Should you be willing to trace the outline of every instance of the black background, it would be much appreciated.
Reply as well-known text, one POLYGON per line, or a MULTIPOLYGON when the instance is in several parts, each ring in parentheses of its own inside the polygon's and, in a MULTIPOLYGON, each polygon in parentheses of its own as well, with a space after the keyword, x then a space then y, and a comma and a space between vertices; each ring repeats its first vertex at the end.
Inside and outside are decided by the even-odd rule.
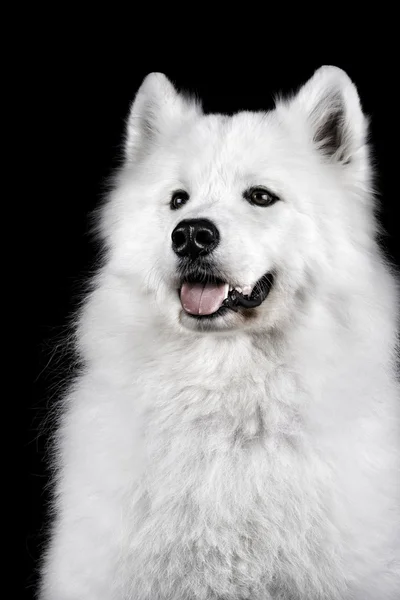
POLYGON ((364 109, 371 118, 371 135, 378 174, 377 183, 382 207, 381 220, 388 234, 383 241, 386 251, 399 264, 399 224, 396 220, 398 196, 397 184, 398 152, 393 152, 394 115, 397 111, 393 74, 396 70, 394 55, 387 44, 369 56, 363 49, 327 55, 317 52, 310 59, 296 60, 296 51, 285 61, 255 52, 244 59, 233 58, 229 53, 217 64, 214 56, 204 56, 195 63, 185 55, 185 45, 180 57, 166 62, 162 48, 154 61, 147 58, 147 50, 121 48, 116 44, 76 40, 72 31, 70 38, 61 40, 53 39, 42 47, 38 44, 26 76, 25 87, 30 102, 29 171, 35 200, 30 206, 28 226, 34 237, 29 252, 33 334, 33 359, 29 376, 31 390, 25 401, 25 459, 26 490, 24 494, 24 553, 27 579, 24 584, 25 593, 31 598, 41 546, 44 539, 43 526, 48 498, 47 475, 44 460, 47 436, 43 423, 49 410, 71 369, 65 342, 69 319, 81 295, 82 283, 93 269, 97 248, 89 233, 89 214, 98 204, 105 192, 107 178, 119 164, 124 123, 131 102, 144 76, 151 71, 163 71, 178 87, 197 93, 207 111, 229 113, 242 109, 267 109, 273 106, 272 96, 276 91, 291 92, 310 77, 315 69, 324 64, 334 64, 346 70, 358 87, 364 109))

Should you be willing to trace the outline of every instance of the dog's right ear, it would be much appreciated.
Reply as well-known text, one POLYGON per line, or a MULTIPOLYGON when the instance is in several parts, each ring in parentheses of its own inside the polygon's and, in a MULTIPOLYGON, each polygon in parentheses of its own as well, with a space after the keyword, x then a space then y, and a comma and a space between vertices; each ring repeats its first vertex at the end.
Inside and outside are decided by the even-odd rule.
POLYGON ((136 95, 131 108, 127 124, 125 146, 125 153, 127 162, 134 162, 150 152, 152 148, 162 137, 173 131, 182 120, 199 113, 199 107, 196 103, 185 98, 178 93, 166 76, 161 73, 151 73, 144 80, 136 95))
POLYGON ((361 108, 358 94, 356 88, 346 73, 337 67, 325 66, 317 70, 313 76, 300 90, 290 104, 299 110, 299 116, 303 115, 305 119, 314 144, 320 153, 328 159, 344 165, 351 163, 355 157, 360 155, 365 156, 359 149, 365 149, 367 133, 367 121, 361 108))

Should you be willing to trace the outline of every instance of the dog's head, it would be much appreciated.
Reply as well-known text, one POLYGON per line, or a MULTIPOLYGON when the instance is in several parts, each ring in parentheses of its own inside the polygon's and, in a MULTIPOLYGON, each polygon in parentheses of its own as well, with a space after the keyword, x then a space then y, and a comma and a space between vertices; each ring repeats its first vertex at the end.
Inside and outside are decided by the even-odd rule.
POLYGON ((355 87, 344 72, 334 67, 322 67, 297 95, 287 100, 278 100, 275 111, 267 113, 243 112, 233 116, 204 115, 198 103, 179 94, 163 74, 151 74, 145 79, 133 103, 127 127, 125 164, 118 178, 118 185, 104 211, 102 226, 111 247, 111 268, 128 279, 140 298, 170 322, 194 331, 222 331, 256 327, 272 327, 291 315, 307 289, 340 273, 356 240, 368 226, 369 213, 363 200, 369 184, 366 142, 366 124, 355 87))

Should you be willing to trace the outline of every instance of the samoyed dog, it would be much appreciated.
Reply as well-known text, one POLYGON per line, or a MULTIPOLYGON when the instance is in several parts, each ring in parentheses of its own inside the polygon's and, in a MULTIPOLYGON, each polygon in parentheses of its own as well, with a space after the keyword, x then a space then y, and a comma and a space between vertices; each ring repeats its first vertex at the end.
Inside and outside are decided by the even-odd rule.
POLYGON ((43 563, 40 593, 41 600, 390 600, 400 597, 400 404, 396 365, 398 292, 394 275, 378 248, 366 123, 355 86, 341 69, 323 66, 291 99, 278 99, 273 112, 204 115, 198 103, 178 93, 164 75, 155 73, 145 79, 135 98, 127 124, 125 161, 98 223, 108 253, 80 315, 75 337, 83 368, 65 400, 59 425, 54 463, 56 475, 52 535, 43 563))

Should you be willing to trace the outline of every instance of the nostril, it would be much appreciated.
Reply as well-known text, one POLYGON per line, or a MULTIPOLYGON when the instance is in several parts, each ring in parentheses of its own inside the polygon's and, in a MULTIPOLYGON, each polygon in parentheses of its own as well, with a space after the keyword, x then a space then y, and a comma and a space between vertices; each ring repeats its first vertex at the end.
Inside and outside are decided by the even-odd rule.
POLYGON ((181 230, 178 230, 173 232, 172 236, 172 240, 175 246, 179 247, 183 246, 186 242, 186 237, 185 232, 181 230))
POLYGON ((213 243, 214 239, 213 233, 209 230, 205 229, 198 231, 196 235, 196 241, 199 245, 206 246, 212 243, 213 243))

